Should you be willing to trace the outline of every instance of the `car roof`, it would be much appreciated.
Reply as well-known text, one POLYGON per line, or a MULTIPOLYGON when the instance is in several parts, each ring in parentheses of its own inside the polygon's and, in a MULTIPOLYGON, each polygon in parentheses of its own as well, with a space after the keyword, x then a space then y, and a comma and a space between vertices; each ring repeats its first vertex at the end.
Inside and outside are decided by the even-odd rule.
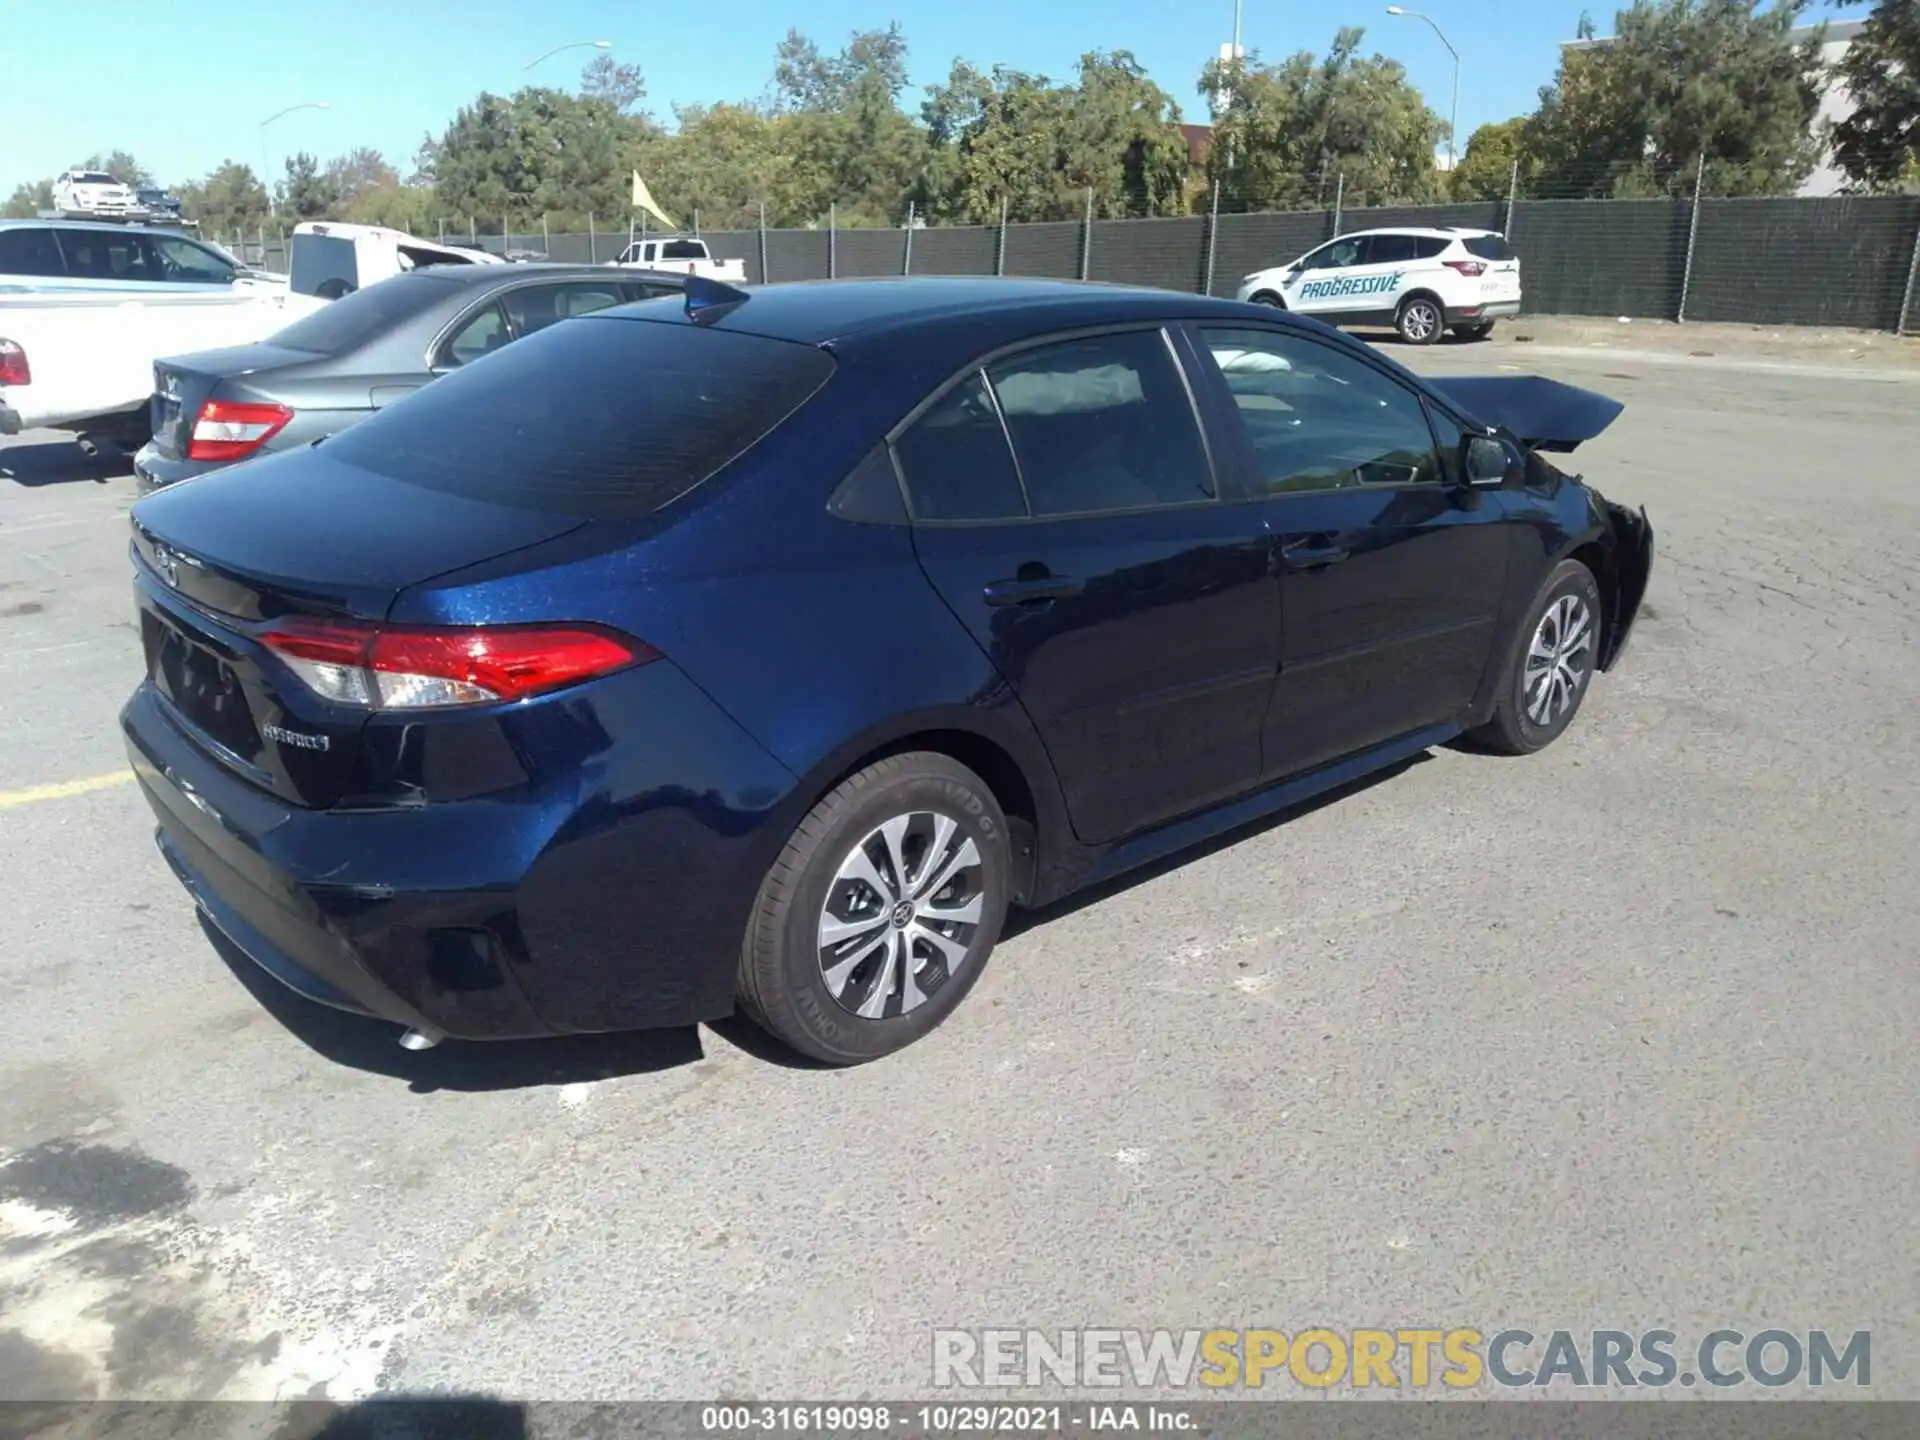
MULTIPOLYGON (((934 322, 974 321, 981 330, 1001 333, 1008 344, 1024 335, 1111 323, 1209 317, 1245 318, 1246 306, 1195 294, 1102 283, 1011 277, 885 277, 851 280, 803 281, 750 287, 739 305, 693 322, 806 344, 881 335, 934 322)), ((686 316, 673 302, 664 299, 597 313, 608 318, 662 321, 686 316)))
POLYGON ((618 282, 653 281, 678 285, 686 279, 683 274, 619 268, 606 264, 551 262, 516 262, 510 265, 465 264, 457 261, 414 268, 396 279, 418 277, 459 285, 507 284, 539 278, 563 278, 606 279, 618 282))
POLYGON ((122 234, 131 233, 162 233, 192 239, 199 238, 186 235, 172 224, 159 225, 118 223, 110 221, 90 221, 61 217, 57 218, 0 218, 0 230, 19 228, 53 228, 122 234))
POLYGON ((1435 238, 1457 238, 1475 236, 1498 235, 1497 231, 1465 226, 1410 226, 1381 227, 1360 231, 1349 232, 1337 238, 1348 239, 1379 235, 1405 235, 1435 238))

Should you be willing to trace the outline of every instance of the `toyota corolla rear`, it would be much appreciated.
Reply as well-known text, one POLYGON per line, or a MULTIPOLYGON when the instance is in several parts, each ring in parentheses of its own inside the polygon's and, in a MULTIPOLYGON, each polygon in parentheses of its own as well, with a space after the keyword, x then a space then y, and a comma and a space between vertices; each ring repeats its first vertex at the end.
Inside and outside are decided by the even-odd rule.
POLYGON ((146 675, 122 716, 133 766, 157 817, 160 848, 209 920, 253 960, 311 999, 405 1024, 426 1037, 490 1038, 678 1023, 727 1013, 732 975, 706 962, 763 869, 762 824, 792 790, 793 778, 648 640, 647 543, 699 507, 695 487, 763 439, 825 382, 834 362, 811 346, 614 318, 553 328, 316 448, 279 455, 148 497, 134 508, 132 548, 146 675), (633 584, 610 586, 599 578, 631 556, 633 584))

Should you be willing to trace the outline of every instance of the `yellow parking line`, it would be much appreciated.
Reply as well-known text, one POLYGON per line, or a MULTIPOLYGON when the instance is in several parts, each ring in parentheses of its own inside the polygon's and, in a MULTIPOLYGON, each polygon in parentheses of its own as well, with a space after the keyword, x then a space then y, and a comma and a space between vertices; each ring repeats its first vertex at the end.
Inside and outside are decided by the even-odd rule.
POLYGON ((0 812, 38 802, 72 797, 130 782, 135 778, 129 769, 76 780, 9 791, 0 791, 0 812))

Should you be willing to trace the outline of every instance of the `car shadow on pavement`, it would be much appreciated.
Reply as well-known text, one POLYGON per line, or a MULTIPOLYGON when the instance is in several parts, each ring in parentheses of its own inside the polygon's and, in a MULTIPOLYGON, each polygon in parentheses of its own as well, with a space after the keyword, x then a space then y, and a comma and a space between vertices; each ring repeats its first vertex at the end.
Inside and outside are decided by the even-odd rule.
POLYGON ((447 1041, 427 1051, 407 1051, 399 1045, 400 1029, 388 1022, 333 1009, 296 994, 259 967, 202 915, 200 925, 217 954, 260 1005, 309 1049, 337 1064, 405 1081, 414 1093, 445 1091, 479 1092, 557 1086, 667 1070, 700 1061, 705 1055, 698 1028, 692 1025, 656 1030, 493 1042, 447 1041))
POLYGON ((1001 935, 1002 941, 1039 928, 1140 885, 1391 780, 1432 759, 1431 751, 1422 751, 1404 760, 1363 776, 1281 812, 1247 823, 1201 844, 1074 893, 1050 905, 1033 910, 1012 909, 1001 935))
POLYGON ((102 444, 96 454, 89 456, 74 440, 10 445, 0 451, 0 477, 26 488, 36 488, 72 482, 89 481, 102 484, 131 473, 131 459, 111 444, 102 444))

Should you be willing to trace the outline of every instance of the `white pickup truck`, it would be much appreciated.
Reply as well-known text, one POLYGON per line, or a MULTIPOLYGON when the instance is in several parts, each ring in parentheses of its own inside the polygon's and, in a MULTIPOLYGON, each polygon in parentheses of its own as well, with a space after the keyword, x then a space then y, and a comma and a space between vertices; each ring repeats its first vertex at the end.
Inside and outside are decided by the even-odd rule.
POLYGON ((664 236, 634 241, 622 252, 615 265, 630 268, 641 268, 694 275, 724 283, 745 284, 747 279, 744 260, 715 260, 705 241, 696 237, 664 236))
POLYGON ((84 440, 105 439, 121 445, 143 443, 156 358, 260 341, 322 303, 278 290, 158 294, 108 291, 0 294, 0 435, 41 426, 72 431, 84 440))

